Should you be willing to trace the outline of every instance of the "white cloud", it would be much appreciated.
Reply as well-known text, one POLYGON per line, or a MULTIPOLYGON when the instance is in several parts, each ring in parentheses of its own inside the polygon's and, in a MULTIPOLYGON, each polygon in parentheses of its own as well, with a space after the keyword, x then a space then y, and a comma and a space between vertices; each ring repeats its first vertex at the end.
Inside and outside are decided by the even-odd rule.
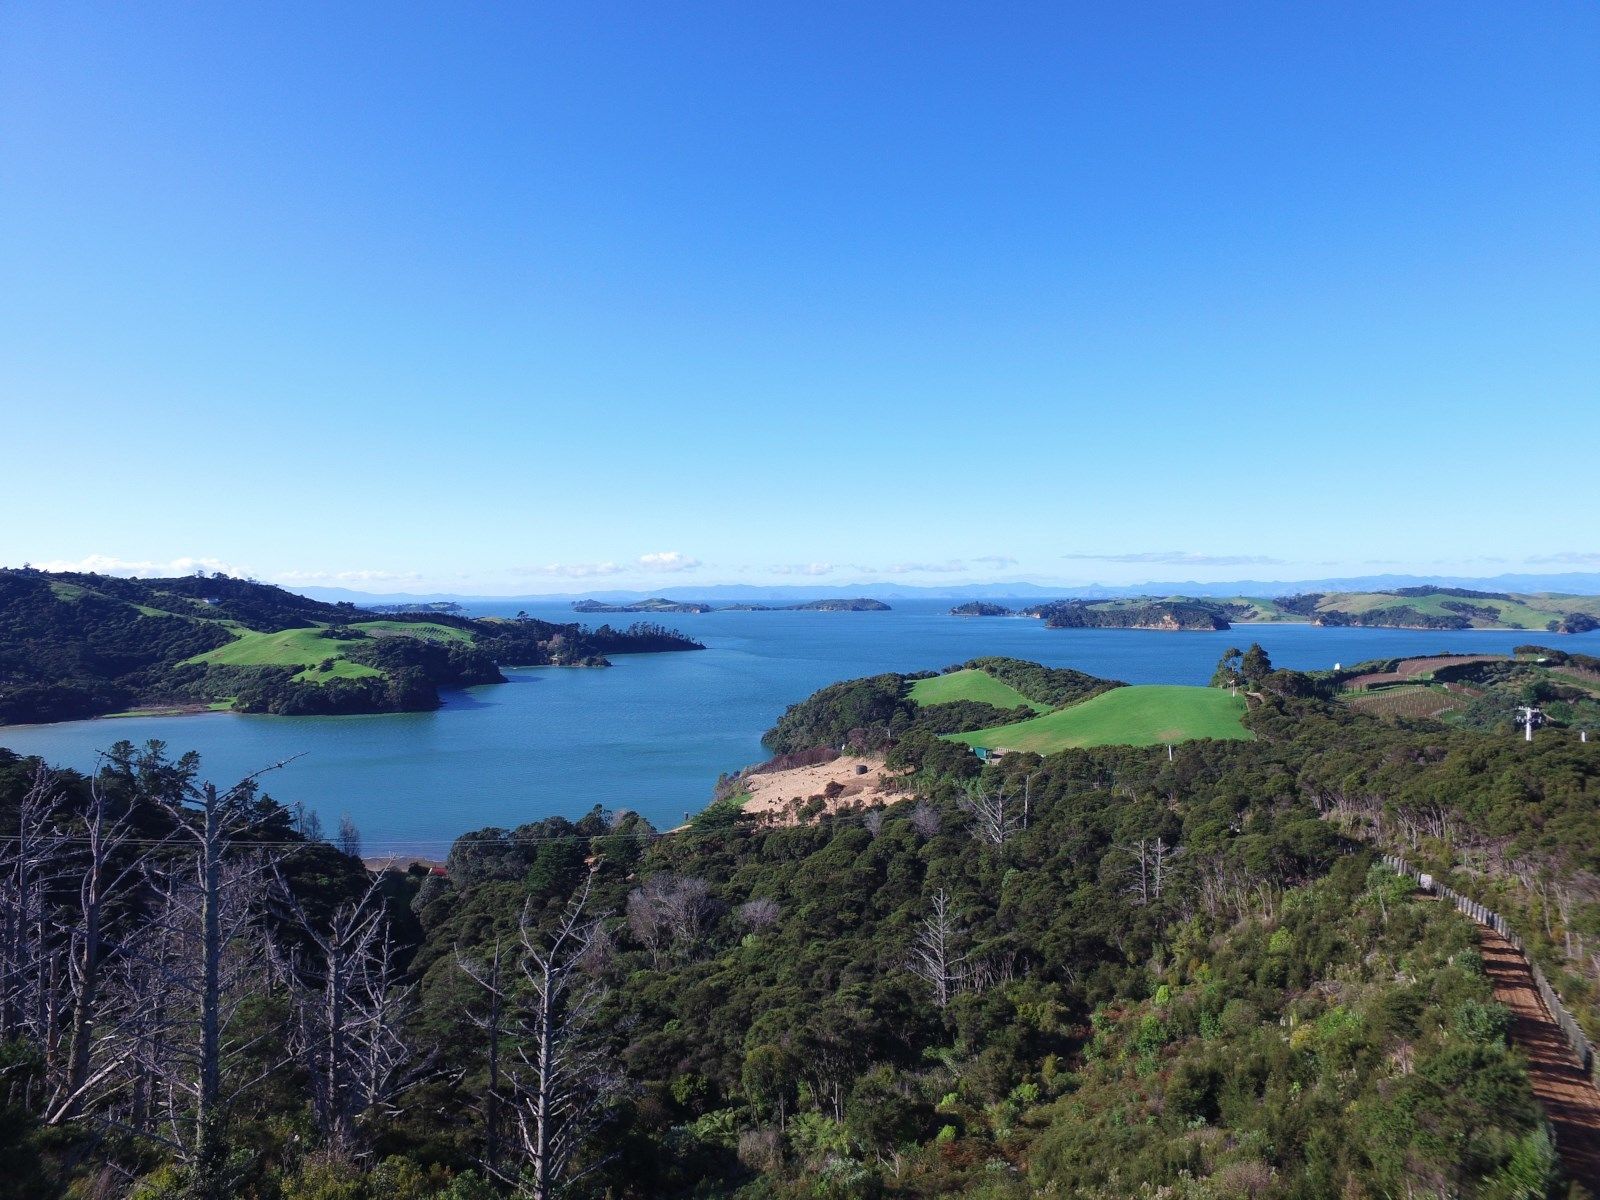
POLYGON ((1015 566, 1018 561, 1015 557, 997 554, 989 554, 975 557, 969 561, 997 568, 1015 566))
POLYGON ((673 572, 688 571, 696 569, 702 565, 701 561, 676 551, 651 552, 640 556, 638 561, 641 566, 649 570, 673 572))
POLYGON ((769 569, 775 574, 786 575, 820 576, 831 573, 837 569, 834 564, 827 562, 813 562, 802 564, 782 564, 773 566, 769 569))
POLYGON ((578 579, 610 576, 622 573, 625 568, 618 563, 607 561, 594 563, 552 563, 541 565, 530 565, 511 568, 512 574, 546 576, 578 579))
POLYGON ((886 573, 893 574, 939 573, 964 573, 969 569, 966 563, 960 560, 948 560, 940 563, 906 562, 892 564, 885 568, 886 573))
POLYGON ((233 576, 248 577, 253 573, 247 568, 210 557, 181 557, 166 561, 142 560, 128 560, 106 555, 93 554, 76 561, 58 560, 30 563, 33 567, 44 571, 90 573, 139 578, 156 578, 189 575, 201 570, 208 574, 218 572, 233 576))
POLYGON ((1265 556, 1251 555, 1213 555, 1176 551, 1147 551, 1141 552, 1114 554, 1072 553, 1061 555, 1063 559, 1136 564, 1142 563, 1196 566, 1279 565, 1283 560, 1265 556))

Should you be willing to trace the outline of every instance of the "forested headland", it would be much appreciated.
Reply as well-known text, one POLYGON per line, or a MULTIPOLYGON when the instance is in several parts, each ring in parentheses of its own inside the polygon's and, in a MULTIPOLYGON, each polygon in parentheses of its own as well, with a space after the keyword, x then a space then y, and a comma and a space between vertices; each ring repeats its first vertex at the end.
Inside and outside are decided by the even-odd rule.
POLYGON ((668 836, 631 814, 603 812, 463 835, 441 871, 366 872, 350 828, 329 846, 263 793, 292 789, 292 770, 211 790, 200 762, 121 745, 93 779, 0 755, 0 897, 4 902, 0 1147, 8 1184, 31 1196, 244 1197, 248 1200, 487 1200, 491 1197, 1206 1197, 1566 1196, 1559 1158, 1467 921, 1374 861, 1393 848, 1512 917, 1537 960, 1594 1034, 1600 906, 1600 749, 1566 729, 1466 728, 1351 709, 1332 680, 1276 670, 1255 646, 1221 663, 1215 689, 1245 696, 1250 740, 1009 753, 985 763, 944 734, 964 690, 1064 712, 1121 691, 1113 682, 1010 660, 974 660, 940 688, 896 675, 836 685, 793 707, 767 737, 774 751, 881 755, 914 798, 791 826, 761 822, 724 803, 668 836))
POLYGON ((420 711, 440 706, 440 689, 504 681, 501 666, 606 666, 606 655, 704 648, 675 631, 651 624, 592 629, 526 617, 473 619, 437 607, 379 613, 310 599, 271 585, 216 574, 162 579, 130 579, 100 575, 0 569, 0 724, 69 720, 147 707, 193 707, 291 715, 420 711))

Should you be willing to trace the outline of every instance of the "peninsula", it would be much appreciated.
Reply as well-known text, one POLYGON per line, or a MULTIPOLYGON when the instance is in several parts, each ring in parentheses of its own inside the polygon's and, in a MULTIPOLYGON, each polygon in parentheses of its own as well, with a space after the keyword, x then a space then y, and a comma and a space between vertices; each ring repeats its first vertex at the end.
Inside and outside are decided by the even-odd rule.
POLYGON ((471 618, 442 610, 380 612, 314 600, 272 585, 216 574, 160 579, 132 579, 85 573, 51 573, 26 568, 0 570, 0 724, 55 722, 150 708, 187 708, 295 715, 423 711, 441 705, 440 689, 505 682, 502 666, 607 666, 611 654, 704 649, 694 639, 652 624, 591 629, 527 618, 471 618))

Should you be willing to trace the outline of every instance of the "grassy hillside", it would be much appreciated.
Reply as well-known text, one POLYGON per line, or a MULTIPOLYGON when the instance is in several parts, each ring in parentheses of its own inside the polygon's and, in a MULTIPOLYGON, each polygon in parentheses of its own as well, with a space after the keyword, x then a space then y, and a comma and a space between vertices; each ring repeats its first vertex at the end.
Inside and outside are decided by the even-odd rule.
POLYGON ((673 631, 647 625, 593 630, 525 618, 491 621, 434 613, 382 618, 348 604, 325 604, 264 583, 218 575, 152 579, 0 569, 0 724, 57 721, 143 709, 214 707, 223 702, 243 711, 292 714, 418 711, 440 705, 438 689, 504 681, 497 665, 605 665, 607 653, 692 649, 700 645, 673 631))
POLYGON ((466 630, 443 625, 393 621, 355 622, 343 627, 366 638, 335 639, 327 636, 328 626, 289 629, 267 634, 234 626, 235 641, 187 659, 184 665, 195 664, 226 666, 285 666, 302 668, 294 680, 315 682, 336 678, 380 677, 382 670, 350 658, 346 652, 349 647, 362 644, 365 639, 388 637, 410 637, 433 643, 471 645, 473 638, 466 630))
POLYGON ((914 703, 924 706, 966 701, 988 704, 1001 709, 1009 709, 1026 706, 1041 714, 1050 711, 1048 706, 1030 699, 1021 692, 980 669, 965 668, 946 674, 912 681, 908 696, 914 703))
POLYGON ((1247 740, 1252 736, 1240 723, 1245 711, 1245 700, 1222 689, 1168 685, 1140 685, 1113 689, 1085 702, 1026 721, 952 736, 952 740, 987 749, 1000 748, 1047 754, 1070 748, 1103 745, 1151 745, 1205 738, 1247 740))
POLYGON ((1576 612, 1600 617, 1600 597, 1565 596, 1550 594, 1463 597, 1445 590, 1421 593, 1408 589, 1404 592, 1346 593, 1329 593, 1320 597, 1316 605, 1317 614, 1342 613, 1363 615, 1403 606, 1429 617, 1443 619, 1464 615, 1474 627, 1546 630, 1550 622, 1576 612))

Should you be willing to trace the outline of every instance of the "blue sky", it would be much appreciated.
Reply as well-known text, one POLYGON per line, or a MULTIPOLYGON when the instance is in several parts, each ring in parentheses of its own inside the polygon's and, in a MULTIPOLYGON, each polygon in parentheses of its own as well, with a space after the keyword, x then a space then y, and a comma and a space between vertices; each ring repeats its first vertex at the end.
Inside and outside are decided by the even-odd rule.
POLYGON ((8 445, 0 481, 0 560, 148 571, 204 563, 291 582, 515 593, 716 581, 1103 581, 1600 568, 1600 9, 1590 3, 1301 5, 831 4, 277 5, 8 4, 0 14, 0 390, 8 445))

